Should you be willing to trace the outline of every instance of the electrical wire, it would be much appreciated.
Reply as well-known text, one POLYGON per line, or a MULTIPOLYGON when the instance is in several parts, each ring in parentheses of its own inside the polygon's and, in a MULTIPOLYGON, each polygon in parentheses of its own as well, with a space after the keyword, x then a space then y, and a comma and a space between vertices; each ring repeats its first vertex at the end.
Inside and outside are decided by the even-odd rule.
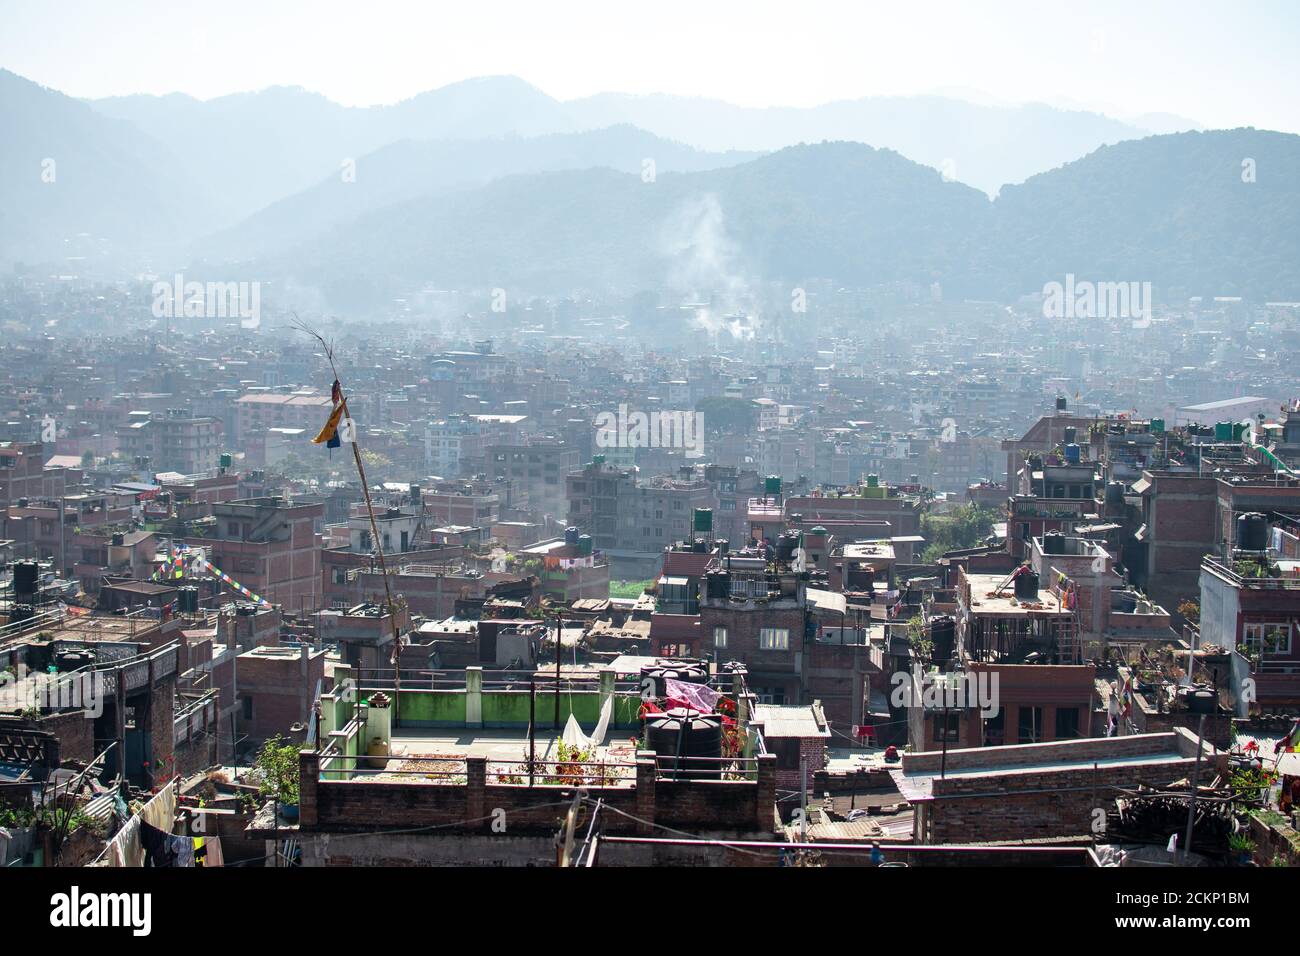
MULTIPOLYGON (((661 830, 668 833, 690 839, 698 839, 698 835, 679 830, 641 818, 611 805, 605 805, 606 809, 646 826, 661 830)), ((724 840, 718 842, 729 847, 752 856, 761 857, 767 857, 773 854, 765 852, 749 850, 724 840)), ((591 797, 585 797, 584 800, 590 801, 591 797)))

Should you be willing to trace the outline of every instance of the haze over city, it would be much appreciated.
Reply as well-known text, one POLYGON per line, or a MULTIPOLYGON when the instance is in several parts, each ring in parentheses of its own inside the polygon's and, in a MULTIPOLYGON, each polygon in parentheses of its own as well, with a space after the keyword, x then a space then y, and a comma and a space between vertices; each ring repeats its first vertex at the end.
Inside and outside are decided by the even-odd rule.
MULTIPOLYGON (((0 871, 0 904, 21 929, 113 929, 178 945, 226 937, 382 945, 453 910, 460 933, 482 932, 462 899, 533 900, 538 868, 710 870, 695 935, 744 942, 810 914, 746 906, 794 867, 852 869, 799 904, 820 919, 857 912, 889 930, 970 896, 971 870, 995 870, 979 925, 999 943, 1044 928, 1260 930, 1291 938, 1279 869, 1300 864, 1300 79, 1293 3, 559 3, 0 3, 0 871), (214 891, 127 869, 208 869, 214 891), (372 868, 370 883, 313 877, 324 867, 372 868), (922 868, 905 894, 885 870, 922 868), (1034 908, 1050 878, 1064 903, 1034 908), (345 883, 363 904, 332 905, 345 883)), ((627 917, 564 906, 517 931, 590 935, 627 917)), ((609 882, 617 899, 648 899, 644 885, 609 882)), ((652 905, 636 918, 680 934, 652 905)))

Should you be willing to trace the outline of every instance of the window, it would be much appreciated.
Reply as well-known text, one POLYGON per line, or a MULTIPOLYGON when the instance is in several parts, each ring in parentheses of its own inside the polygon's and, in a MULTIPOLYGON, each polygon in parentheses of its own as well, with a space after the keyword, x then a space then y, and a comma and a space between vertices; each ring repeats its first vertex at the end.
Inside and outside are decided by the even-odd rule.
POLYGON ((714 645, 716 649, 725 649, 727 646, 727 628, 724 626, 715 626, 713 631, 714 639, 714 645))
POLYGON ((1055 716, 1055 739, 1060 740, 1071 740, 1079 737, 1079 712, 1077 708, 1057 708, 1055 716))
POLYGON ((1034 743, 1039 741, 1041 735, 1042 717, 1042 708, 1021 706, 1018 711, 1019 719, 1019 743, 1034 743))
POLYGON ((1250 656, 1289 654, 1291 650, 1291 625, 1287 623, 1256 623, 1245 625, 1243 631, 1243 652, 1250 656))
POLYGON ((253 698, 250 696, 242 696, 242 704, 243 718, 246 720, 251 720, 253 716, 253 698))
POLYGON ((1005 708, 999 708, 998 713, 984 722, 985 737, 984 746, 998 746, 1003 745, 1005 725, 1005 708))
POLYGON ((784 651, 789 649, 789 630, 785 628, 761 628, 759 636, 759 646, 761 650, 777 650, 784 651))
POLYGON ((959 722, 961 714, 957 711, 951 711, 946 714, 942 712, 935 713, 933 717, 935 730, 934 739, 938 742, 947 741, 953 743, 959 742, 959 722))

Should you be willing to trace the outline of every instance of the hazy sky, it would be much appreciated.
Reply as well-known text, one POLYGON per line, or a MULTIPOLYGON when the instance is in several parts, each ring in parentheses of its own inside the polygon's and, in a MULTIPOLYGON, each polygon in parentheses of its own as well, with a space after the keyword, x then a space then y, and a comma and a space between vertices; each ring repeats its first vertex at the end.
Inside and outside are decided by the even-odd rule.
POLYGON ((570 99, 601 91, 702 95, 746 105, 806 105, 858 96, 967 90, 1006 102, 1034 100, 1099 109, 1121 117, 1148 112, 1180 113, 1213 127, 1250 125, 1300 132, 1300 71, 1296 65, 1300 2, 1208 3, 1192 0, 918 2, 717 0, 456 2, 226 0, 219 2, 0 0, 0 66, 77 97, 181 91, 202 98, 278 85, 299 85, 349 105, 388 103, 470 76, 516 74, 557 98, 570 99))

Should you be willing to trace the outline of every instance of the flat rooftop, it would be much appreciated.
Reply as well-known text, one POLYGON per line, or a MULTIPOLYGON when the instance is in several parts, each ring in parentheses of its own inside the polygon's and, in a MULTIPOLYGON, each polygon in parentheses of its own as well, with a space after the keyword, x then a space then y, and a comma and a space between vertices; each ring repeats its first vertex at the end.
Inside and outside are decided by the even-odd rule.
POLYGON ((895 550, 893 544, 889 541, 865 541, 846 544, 843 547, 842 556, 849 560, 878 560, 882 559, 893 560, 895 556, 895 550))
MULTIPOLYGON (((484 757, 492 761, 525 761, 528 755, 529 738, 527 729, 398 728, 392 731, 392 755, 389 770, 396 771, 402 758, 445 755, 456 758, 484 757)), ((597 760, 603 759, 615 762, 634 762, 636 750, 630 740, 632 731, 611 726, 602 744, 597 747, 597 760)), ((537 730, 535 744, 538 759, 555 760, 557 734, 552 728, 537 730)), ((551 702, 539 694, 537 705, 539 712, 544 712, 551 702)), ((583 726, 584 734, 594 732, 594 726, 583 726)))
MULTIPOLYGON (((1186 764, 1189 769, 1196 759, 1197 738, 1190 731, 1178 728, 1171 732, 1106 738, 1094 738, 992 747, 949 750, 945 757, 939 750, 905 754, 900 766, 889 771, 902 796, 910 802, 935 799, 934 786, 936 780, 988 778, 992 790, 1002 789, 1010 777, 1029 777, 1035 787, 1051 787, 1050 778, 1044 781, 1043 776, 1099 768, 1186 764)), ((1208 774, 1214 774, 1210 764, 1215 755, 1215 747, 1207 742, 1203 748, 1203 763, 1208 774)))
POLYGON ((1039 589, 1035 600, 1023 602, 1014 597, 1014 583, 1008 582, 1004 590, 995 594, 995 590, 1007 579, 1007 574, 966 574, 970 586, 971 610, 974 614, 1009 616, 1049 615, 1067 617, 1071 612, 1062 608, 1055 594, 1050 591, 1039 589))

